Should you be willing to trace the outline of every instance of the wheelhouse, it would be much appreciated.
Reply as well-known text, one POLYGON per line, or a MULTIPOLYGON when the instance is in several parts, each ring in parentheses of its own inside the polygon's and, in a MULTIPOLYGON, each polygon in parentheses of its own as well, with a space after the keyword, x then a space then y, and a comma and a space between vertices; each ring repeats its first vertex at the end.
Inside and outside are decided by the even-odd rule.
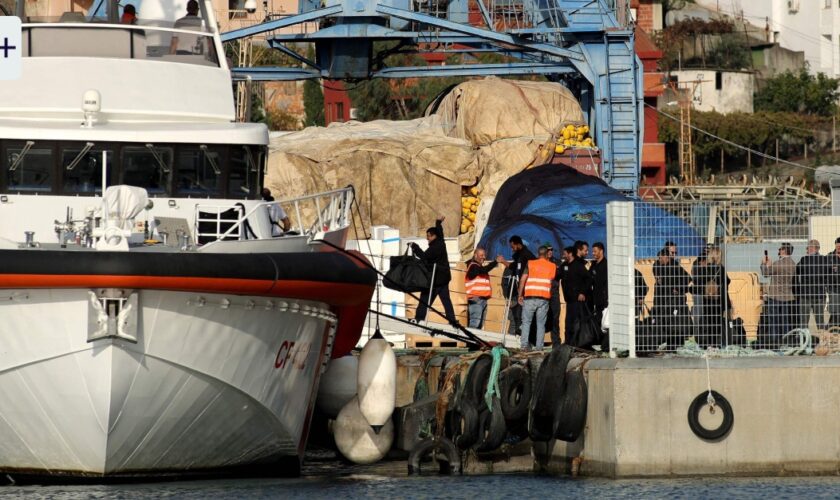
POLYGON ((145 188, 152 197, 251 199, 259 198, 266 157, 266 147, 261 145, 183 143, 157 143, 33 140, 0 140, 0 192, 7 194, 24 194, 86 196, 101 195, 103 185, 126 184, 145 188))

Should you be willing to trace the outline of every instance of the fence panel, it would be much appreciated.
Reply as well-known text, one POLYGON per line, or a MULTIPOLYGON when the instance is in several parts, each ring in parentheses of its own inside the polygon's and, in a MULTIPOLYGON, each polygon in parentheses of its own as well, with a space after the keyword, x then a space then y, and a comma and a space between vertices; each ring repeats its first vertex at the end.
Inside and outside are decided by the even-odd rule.
POLYGON ((635 241, 635 267, 644 280, 636 284, 636 295, 641 298, 636 323, 636 350, 639 355, 680 352, 686 353, 709 348, 727 349, 734 352, 741 350, 808 351, 817 344, 830 345, 833 332, 840 332, 840 250, 834 255, 835 241, 840 235, 840 217, 831 217, 829 206, 806 200, 792 200, 781 202, 748 201, 636 203, 634 209, 635 241))

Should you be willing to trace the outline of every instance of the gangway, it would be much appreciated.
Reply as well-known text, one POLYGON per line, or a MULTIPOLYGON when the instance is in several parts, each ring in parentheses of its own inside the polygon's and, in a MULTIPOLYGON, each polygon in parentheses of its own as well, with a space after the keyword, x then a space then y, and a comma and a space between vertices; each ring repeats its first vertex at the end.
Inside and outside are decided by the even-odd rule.
MULTIPOLYGON (((399 344, 404 342, 405 336, 410 335, 434 336, 446 334, 453 336, 460 336, 464 334, 459 330, 447 325, 433 323, 413 324, 406 321, 380 314, 378 323, 383 336, 398 347, 404 347, 399 344)), ((502 345, 506 347, 519 347, 519 337, 512 335, 504 335, 500 333, 471 328, 467 329, 482 340, 488 343, 502 345)), ((375 314, 371 314, 368 319, 360 343, 363 344, 369 336, 372 336, 377 324, 375 314)))

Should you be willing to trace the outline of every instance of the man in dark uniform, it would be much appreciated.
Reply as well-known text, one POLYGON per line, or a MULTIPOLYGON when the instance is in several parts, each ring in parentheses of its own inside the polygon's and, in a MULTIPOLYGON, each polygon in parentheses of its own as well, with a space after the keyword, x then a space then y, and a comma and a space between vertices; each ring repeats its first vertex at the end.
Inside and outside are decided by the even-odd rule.
POLYGON ((576 324, 586 312, 587 303, 591 301, 593 279, 586 266, 585 256, 588 249, 584 248, 582 242, 578 242, 570 252, 572 259, 568 264, 564 265, 563 279, 566 285, 563 290, 567 305, 565 323, 565 340, 568 344, 576 324))
POLYGON ((691 277, 676 260, 674 255, 667 246, 659 252, 657 261, 653 264, 653 274, 655 279, 654 288, 653 308, 652 313, 660 330, 661 340, 671 348, 677 347, 682 344, 684 337, 690 336, 693 332, 693 324, 687 304, 686 294, 690 291, 691 283, 691 277))
POLYGON ((596 325, 600 328, 604 309, 608 308, 607 261, 605 257, 604 244, 600 242, 595 242, 592 247, 593 259, 589 270, 593 280, 593 296, 594 310, 596 325))
POLYGON ((521 335, 521 320, 522 306, 518 304, 517 297, 517 292, 520 278, 527 267, 527 262, 537 257, 525 246, 521 237, 517 235, 513 235, 509 240, 510 247, 513 252, 511 261, 507 261, 503 256, 497 254, 496 261, 506 267, 502 280, 502 285, 506 301, 511 297, 510 293, 512 289, 512 300, 510 300, 508 333, 515 335, 521 335))

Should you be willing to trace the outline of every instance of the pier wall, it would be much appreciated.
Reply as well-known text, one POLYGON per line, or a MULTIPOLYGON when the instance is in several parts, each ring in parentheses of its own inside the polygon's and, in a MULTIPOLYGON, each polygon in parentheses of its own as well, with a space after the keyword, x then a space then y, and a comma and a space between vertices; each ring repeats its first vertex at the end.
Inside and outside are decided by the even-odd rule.
POLYGON ((803 357, 735 358, 709 360, 711 387, 730 402, 734 415, 734 424, 730 433, 719 442, 707 442, 694 435, 688 424, 688 410, 694 398, 707 389, 706 360, 688 358, 594 359, 586 365, 589 398, 586 428, 583 437, 576 443, 554 442, 548 450, 534 449, 538 468, 553 472, 570 472, 574 467, 580 475, 610 477, 656 476, 840 474, 840 357, 803 357))

